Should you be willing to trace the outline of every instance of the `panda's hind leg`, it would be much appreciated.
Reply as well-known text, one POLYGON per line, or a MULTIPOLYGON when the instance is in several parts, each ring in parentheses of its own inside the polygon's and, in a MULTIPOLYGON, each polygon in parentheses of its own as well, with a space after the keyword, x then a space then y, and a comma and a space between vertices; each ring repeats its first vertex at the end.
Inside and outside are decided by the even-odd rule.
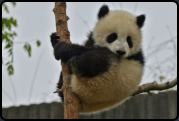
MULTIPOLYGON (((59 82, 57 84, 57 90, 62 88, 63 82, 63 80, 62 71, 60 75, 59 82)), ((64 101, 64 97, 63 92, 58 92, 58 95, 61 97, 62 101, 63 103, 64 101)))

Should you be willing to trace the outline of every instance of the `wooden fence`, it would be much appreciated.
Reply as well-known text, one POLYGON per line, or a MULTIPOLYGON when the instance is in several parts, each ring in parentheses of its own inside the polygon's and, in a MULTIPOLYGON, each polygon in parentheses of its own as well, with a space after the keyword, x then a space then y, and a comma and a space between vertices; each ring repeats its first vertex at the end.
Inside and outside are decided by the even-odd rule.
MULTIPOLYGON (((131 98, 121 105, 113 109, 96 114, 86 115, 81 115, 80 113, 80 118, 83 119, 114 119, 112 118, 119 119, 172 119, 176 118, 177 114, 177 91, 169 91, 167 92, 161 92, 157 94, 153 94, 152 96, 145 94, 141 94, 137 96, 135 96, 131 98)), ((2 108, 2 117, 5 119, 63 119, 63 104, 58 102, 54 102, 50 103, 32 104, 28 106, 11 107, 7 108, 2 108)))

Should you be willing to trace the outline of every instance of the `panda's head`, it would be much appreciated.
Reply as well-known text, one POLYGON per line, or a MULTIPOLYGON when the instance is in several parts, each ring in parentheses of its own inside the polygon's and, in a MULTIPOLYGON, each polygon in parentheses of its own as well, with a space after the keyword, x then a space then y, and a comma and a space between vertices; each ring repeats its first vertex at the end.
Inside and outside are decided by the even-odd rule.
POLYGON ((100 8, 98 15, 98 21, 93 31, 93 38, 95 43, 93 44, 96 46, 102 47, 106 47, 114 53, 117 54, 124 55, 124 57, 127 57, 134 54, 140 50, 141 46, 141 27, 142 27, 145 20, 145 16, 143 15, 137 16, 137 17, 125 11, 109 11, 109 10, 108 6, 104 5, 100 8))

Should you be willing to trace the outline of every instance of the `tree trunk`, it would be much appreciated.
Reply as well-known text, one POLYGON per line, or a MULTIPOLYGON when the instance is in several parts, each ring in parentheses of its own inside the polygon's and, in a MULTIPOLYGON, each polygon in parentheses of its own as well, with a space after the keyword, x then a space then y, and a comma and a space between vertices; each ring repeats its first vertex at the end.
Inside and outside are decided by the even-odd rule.
MULTIPOLYGON (((63 86, 62 86, 64 97, 64 119, 79 119, 79 101, 78 97, 74 94, 73 95, 72 90, 70 86, 71 79, 71 75, 69 73, 67 66, 66 67, 65 63, 61 63, 62 67, 63 81, 63 86)), ((64 2, 55 2, 55 8, 53 10, 55 15, 56 23, 56 30, 57 32, 60 36, 60 41, 64 41, 70 43, 71 43, 69 37, 70 39, 70 34, 67 27, 67 20, 69 19, 67 15, 66 17, 66 3, 64 2)))

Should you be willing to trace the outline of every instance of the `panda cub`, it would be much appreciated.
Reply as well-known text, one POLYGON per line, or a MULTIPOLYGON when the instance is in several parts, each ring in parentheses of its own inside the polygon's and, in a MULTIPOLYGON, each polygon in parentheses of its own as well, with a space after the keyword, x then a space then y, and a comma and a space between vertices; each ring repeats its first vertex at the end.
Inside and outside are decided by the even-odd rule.
MULTIPOLYGON (((145 19, 145 15, 135 16, 125 11, 109 11, 108 5, 103 5, 100 9, 98 15, 98 20, 94 29, 89 35, 87 40, 84 45, 70 44, 63 41, 59 41, 60 37, 56 33, 52 33, 51 38, 51 42, 54 49, 54 55, 56 59, 65 62, 69 66, 72 73, 71 78, 71 87, 73 92, 79 97, 81 101, 79 109, 81 113, 87 113, 98 112, 102 110, 106 110, 116 106, 122 103, 134 93, 137 89, 142 77, 143 73, 144 63, 144 59, 141 47, 141 29, 144 23, 145 19)), ((62 87, 63 82, 61 73, 59 82, 58 83, 58 90, 62 87)), ((59 92, 59 96, 61 96, 63 101, 63 94, 59 92)))

